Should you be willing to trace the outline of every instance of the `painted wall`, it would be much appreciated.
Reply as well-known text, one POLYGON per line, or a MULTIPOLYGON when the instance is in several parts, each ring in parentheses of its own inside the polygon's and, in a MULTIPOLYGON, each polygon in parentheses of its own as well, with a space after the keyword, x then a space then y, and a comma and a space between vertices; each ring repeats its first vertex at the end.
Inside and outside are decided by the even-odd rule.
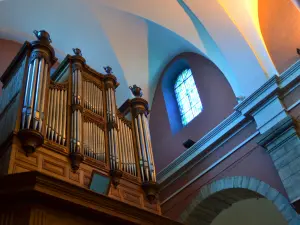
POLYGON ((231 155, 214 167, 208 172, 199 177, 199 178, 173 197, 166 201, 165 200, 173 193, 178 190, 199 174, 210 166, 219 159, 244 141, 256 131, 256 126, 254 121, 219 147, 215 149, 213 153, 212 153, 202 161, 195 166, 187 173, 181 175, 181 177, 162 190, 160 194, 160 199, 162 203, 162 210, 163 214, 173 219, 177 219, 186 208, 197 195, 202 187, 214 181, 225 177, 240 176, 246 176, 255 178, 263 181, 271 186, 287 197, 286 193, 277 171, 269 154, 261 147, 256 144, 255 138, 250 141, 241 147, 231 155))
POLYGON ((299 48, 300 30, 299 26, 300 20, 300 12, 293 3, 292 0, 259 0, 258 8, 259 12, 259 19, 261 31, 267 48, 272 59, 279 73, 283 72, 286 69, 297 60, 300 59, 296 52, 296 48, 299 48))
MULTIPOLYGON (((233 107, 237 104, 235 96, 228 82, 219 69, 207 59, 195 53, 184 53, 177 56, 168 64, 163 72, 154 96, 153 104, 151 110, 150 129, 152 137, 152 141, 156 167, 158 172, 185 151, 182 143, 189 139, 196 141, 212 129, 233 112, 233 107), (203 105, 203 111, 197 117, 175 134, 172 133, 163 92, 162 89, 162 83, 164 76, 172 65, 181 60, 185 60, 189 65, 192 70, 197 88, 203 105)), ((173 106, 178 110, 177 105, 173 106)), ((179 113, 177 110, 177 117, 179 113)))
MULTIPOLYGON (((0 77, 4 73, 6 69, 9 65, 18 52, 22 46, 20 43, 9 40, 0 39, 0 77)), ((2 92, 2 84, 0 81, 0 96, 2 92)))

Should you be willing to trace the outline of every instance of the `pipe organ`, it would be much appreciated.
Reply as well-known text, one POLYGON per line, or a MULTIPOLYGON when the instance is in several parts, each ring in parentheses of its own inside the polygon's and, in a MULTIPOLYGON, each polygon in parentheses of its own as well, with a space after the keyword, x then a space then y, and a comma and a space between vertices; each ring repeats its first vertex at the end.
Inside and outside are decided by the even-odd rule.
POLYGON ((67 117, 67 86, 63 84, 56 84, 52 81, 49 89, 48 106, 47 112, 48 118, 46 122, 46 138, 49 140, 54 142, 65 146, 66 144, 66 139, 67 123, 66 125, 67 117))
MULTIPOLYGON (((42 147, 52 149, 58 154, 68 156, 74 176, 76 176, 76 171, 81 169, 82 164, 88 165, 111 176, 112 182, 116 188, 123 177, 141 186, 150 202, 156 198, 157 191, 156 176, 148 121, 147 116, 149 112, 147 101, 143 99, 139 88, 135 85, 130 89, 135 97, 128 101, 128 111, 132 119, 127 119, 126 115, 117 108, 115 91, 119 84, 110 67, 104 67, 106 74, 99 73, 88 66, 79 49, 73 49, 74 55, 67 55, 50 78, 50 69, 56 60, 54 49, 50 46, 51 40, 49 34, 45 31, 35 32, 37 40, 27 46, 22 74, 24 74, 23 85, 20 89, 20 114, 15 130, 27 155, 35 152, 37 148, 42 147)), ((9 83, 8 75, 4 75, 5 84, 9 83)), ((4 90, 3 96, 7 95, 4 90)))

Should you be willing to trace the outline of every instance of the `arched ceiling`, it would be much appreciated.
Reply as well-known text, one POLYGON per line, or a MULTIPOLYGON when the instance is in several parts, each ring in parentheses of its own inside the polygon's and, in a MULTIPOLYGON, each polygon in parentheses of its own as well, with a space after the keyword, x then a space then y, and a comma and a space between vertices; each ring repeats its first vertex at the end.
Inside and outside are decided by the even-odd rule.
POLYGON ((259 27, 257 0, 241 0, 237 1, 227 0, 148 0, 58 0, 1 0, 0 5, 0 38, 11 39, 20 42, 35 39, 32 33, 33 29, 45 29, 50 33, 59 61, 67 54, 72 54, 72 48, 77 47, 81 48, 84 56, 90 66, 101 72, 104 65, 110 65, 121 84, 117 91, 118 106, 131 96, 128 89, 129 85, 137 84, 141 86, 144 92, 144 96, 151 104, 157 83, 164 67, 173 57, 182 52, 194 52, 204 55, 215 63, 225 75, 237 96, 248 96, 270 77, 277 72, 265 46, 259 27))

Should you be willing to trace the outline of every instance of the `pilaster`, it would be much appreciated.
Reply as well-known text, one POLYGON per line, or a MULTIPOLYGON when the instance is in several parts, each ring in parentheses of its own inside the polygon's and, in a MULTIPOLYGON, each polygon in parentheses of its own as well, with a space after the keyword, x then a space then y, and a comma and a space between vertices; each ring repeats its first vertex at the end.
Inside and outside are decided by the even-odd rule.
POLYGON ((292 203, 296 202, 300 197, 300 188, 299 190, 300 182, 300 142, 297 125, 297 121, 293 120, 291 117, 287 117, 259 137, 258 142, 261 145, 266 148, 272 159, 285 188, 289 198, 292 203))

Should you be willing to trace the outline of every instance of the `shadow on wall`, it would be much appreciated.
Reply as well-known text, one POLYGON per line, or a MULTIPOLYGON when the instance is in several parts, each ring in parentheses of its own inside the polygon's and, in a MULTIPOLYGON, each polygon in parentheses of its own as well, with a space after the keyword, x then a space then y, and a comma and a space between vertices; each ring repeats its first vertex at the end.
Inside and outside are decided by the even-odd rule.
MULTIPOLYGON (((0 78, 5 71, 22 46, 22 44, 10 40, 0 39, 0 78)), ((0 96, 2 92, 2 84, 0 81, 0 96)))
POLYGON ((299 58, 296 51, 297 48, 300 48, 300 30, 299 26, 300 22, 300 14, 299 9, 295 6, 298 5, 299 7, 299 0, 259 0, 258 5, 259 20, 261 32, 265 42, 266 46, 275 66, 279 73, 281 73, 287 69, 291 65, 296 62, 299 58))
POLYGON ((153 148, 156 166, 158 172, 181 154, 185 149, 182 144, 188 139, 198 140, 233 112, 233 108, 237 103, 233 90, 223 74, 210 60, 196 53, 182 53, 174 58, 166 67, 162 73, 158 86, 155 93, 151 111, 150 129, 151 131, 153 148), (174 89, 174 83, 177 77, 182 70, 189 67, 192 70, 196 86, 198 90, 203 106, 203 111, 188 124, 184 128, 182 125, 180 115, 175 96, 174 89))

